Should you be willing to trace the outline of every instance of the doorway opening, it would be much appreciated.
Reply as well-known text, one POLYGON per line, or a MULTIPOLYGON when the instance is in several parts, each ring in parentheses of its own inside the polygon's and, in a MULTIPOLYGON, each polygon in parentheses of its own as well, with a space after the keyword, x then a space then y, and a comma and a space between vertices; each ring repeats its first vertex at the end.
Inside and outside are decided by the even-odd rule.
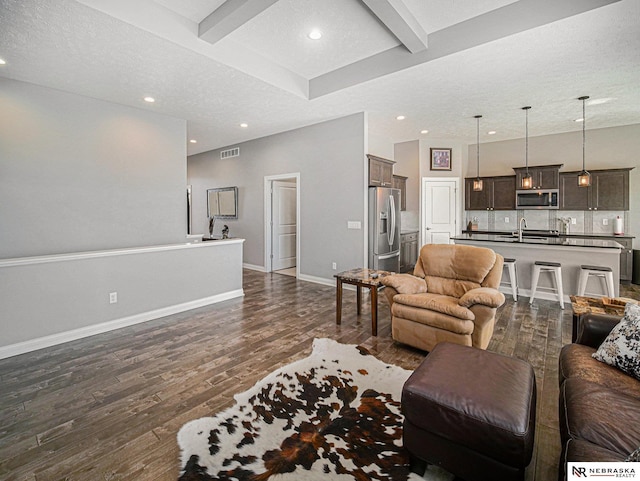
POLYGON ((300 274, 300 174, 296 173, 265 176, 265 271, 296 277, 300 274))

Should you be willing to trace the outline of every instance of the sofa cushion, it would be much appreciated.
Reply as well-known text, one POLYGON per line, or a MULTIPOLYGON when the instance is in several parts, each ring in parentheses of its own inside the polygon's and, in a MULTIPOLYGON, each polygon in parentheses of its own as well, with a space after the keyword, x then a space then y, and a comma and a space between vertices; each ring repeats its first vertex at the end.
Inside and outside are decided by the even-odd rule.
POLYGON ((560 384, 566 379, 571 378, 580 378, 592 382, 600 384, 604 386, 624 393, 640 400, 640 383, 632 377, 617 369, 594 359, 592 355, 596 350, 591 347, 579 344, 568 344, 563 347, 560 353, 559 360, 559 373, 558 373, 560 384))
POLYGON ((570 439, 567 444, 565 451, 564 462, 621 462, 625 460, 624 456, 619 453, 614 452, 587 441, 579 439, 570 439))
MULTIPOLYGON (((420 325, 429 327, 437 330, 448 331, 456 335, 469 336, 469 341, 468 345, 471 345, 471 337, 475 330, 475 326, 474 321, 460 319, 449 315, 397 303, 394 302, 391 309, 392 315, 392 326, 395 330, 396 320, 400 319, 410 321, 418 326, 420 325)), ((433 345, 443 340, 438 335, 438 340, 433 345)), ((413 335, 418 335, 417 332, 412 330, 413 335)), ((425 346, 419 348, 429 351, 425 346)), ((454 342, 451 338, 446 340, 454 342)))
POLYGON ((490 249, 480 247, 461 245, 437 244, 428 244, 421 247, 420 255, 414 270, 416 276, 426 278, 429 292, 453 296, 459 298, 467 291, 480 285, 496 263, 496 253, 490 249))
POLYGON ((631 375, 640 380, 640 305, 630 303, 626 305, 624 316, 611 332, 593 355, 594 358, 609 365, 613 366, 631 375))
POLYGON ((561 432, 567 433, 572 439, 580 439, 617 453, 625 457, 635 450, 640 444, 640 404, 636 398, 598 384, 578 378, 568 378, 561 387, 561 407, 564 411, 561 416, 566 424, 561 427, 561 432))
POLYGON ((458 304, 464 307, 471 307, 472 305, 479 304, 495 308, 500 307, 505 301, 505 295, 495 289, 489 288, 481 287, 476 289, 473 289, 467 292, 459 299, 458 304))
POLYGON ((381 278, 381 283, 386 286, 394 288, 399 294, 415 294, 427 292, 427 285, 425 279, 408 274, 395 274, 381 278))
POLYGON ((464 320, 475 320, 475 315, 469 309, 458 304, 458 299, 454 297, 429 293, 423 293, 421 294, 399 294, 393 297, 394 303, 396 303, 418 308, 438 312, 464 320))

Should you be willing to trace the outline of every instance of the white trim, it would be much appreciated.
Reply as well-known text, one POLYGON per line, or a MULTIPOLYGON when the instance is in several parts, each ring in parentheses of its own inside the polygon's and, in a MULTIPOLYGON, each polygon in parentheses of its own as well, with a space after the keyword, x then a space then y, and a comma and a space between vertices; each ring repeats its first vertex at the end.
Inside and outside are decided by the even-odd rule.
MULTIPOLYGON (((558 297, 556 293, 545 291, 541 291, 539 286, 536 294, 535 300, 546 300, 558 302, 558 297)), ((531 295, 531 289, 525 289, 518 287, 518 299, 523 298, 529 299, 531 295)), ((507 299, 512 299, 512 290, 510 286, 505 286, 501 285, 498 290, 504 294, 507 299)), ((563 297, 564 302, 571 305, 571 300, 569 295, 565 294, 563 297)), ((544 287, 541 289, 545 289, 544 287)))
POLYGON ((243 268, 245 268, 251 270, 257 271, 265 273, 266 271, 264 266, 260 266, 246 263, 243 263, 243 268))
POLYGON ((264 266, 264 272, 272 272, 272 264, 270 256, 271 248, 271 234, 270 225, 272 218, 272 201, 271 190, 273 181, 291 179, 295 179, 296 187, 296 277, 300 278, 301 250, 300 252, 301 238, 301 191, 300 172, 293 173, 272 175, 264 177, 264 266))
POLYGON ((329 279, 313 276, 302 274, 298 276, 299 281, 300 280, 310 282, 327 286, 335 287, 337 285, 336 284, 335 280, 329 279))
POLYGON ((84 259, 146 253, 184 249, 210 247, 220 245, 242 243, 246 240, 239 238, 235 239, 223 239, 212 241, 177 244, 154 246, 137 247, 99 251, 78 252, 74 253, 5 259, 0 261, 0 268, 9 267, 50 263, 84 259))
POLYGON ((197 308, 244 296, 243 288, 208 297, 158 309, 122 318, 76 329, 29 340, 6 346, 0 346, 0 359, 6 358, 25 353, 49 347, 71 341, 114 330, 197 308))

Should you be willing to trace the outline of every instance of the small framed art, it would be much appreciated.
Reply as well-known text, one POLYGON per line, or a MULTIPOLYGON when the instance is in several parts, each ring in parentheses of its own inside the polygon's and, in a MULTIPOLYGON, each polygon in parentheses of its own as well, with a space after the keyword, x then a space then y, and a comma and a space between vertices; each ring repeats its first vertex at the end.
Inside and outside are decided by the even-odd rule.
POLYGON ((430 148, 431 162, 431 170, 442 170, 451 171, 451 158, 452 148, 430 148))

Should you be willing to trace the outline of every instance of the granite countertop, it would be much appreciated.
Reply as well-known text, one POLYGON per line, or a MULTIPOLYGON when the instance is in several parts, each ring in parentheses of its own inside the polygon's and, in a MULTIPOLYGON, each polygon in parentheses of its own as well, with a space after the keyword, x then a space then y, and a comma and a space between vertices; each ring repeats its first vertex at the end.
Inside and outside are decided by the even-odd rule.
POLYGON ((478 233, 474 232, 452 237, 450 238, 454 240, 472 240, 482 242, 495 242, 528 245, 542 245, 555 246, 578 247, 615 248, 623 248, 623 246, 613 240, 606 239, 571 237, 564 236, 560 237, 551 236, 547 237, 538 236, 532 237, 523 237, 522 242, 519 242, 517 237, 512 236, 510 233, 504 234, 490 234, 478 233))
MULTIPOLYGON (((561 234, 557 237, 578 238, 604 238, 608 239, 617 238, 634 239, 636 236, 628 235, 616 235, 612 233, 611 234, 583 233, 577 233, 571 234, 561 234)), ((483 234, 504 235, 508 235, 515 231, 499 231, 477 230, 478 231, 463 230, 462 233, 465 234, 483 234)))
POLYGON ((416 229, 407 228, 409 229, 401 229, 401 234, 407 234, 418 233, 419 231, 416 227, 416 229))

